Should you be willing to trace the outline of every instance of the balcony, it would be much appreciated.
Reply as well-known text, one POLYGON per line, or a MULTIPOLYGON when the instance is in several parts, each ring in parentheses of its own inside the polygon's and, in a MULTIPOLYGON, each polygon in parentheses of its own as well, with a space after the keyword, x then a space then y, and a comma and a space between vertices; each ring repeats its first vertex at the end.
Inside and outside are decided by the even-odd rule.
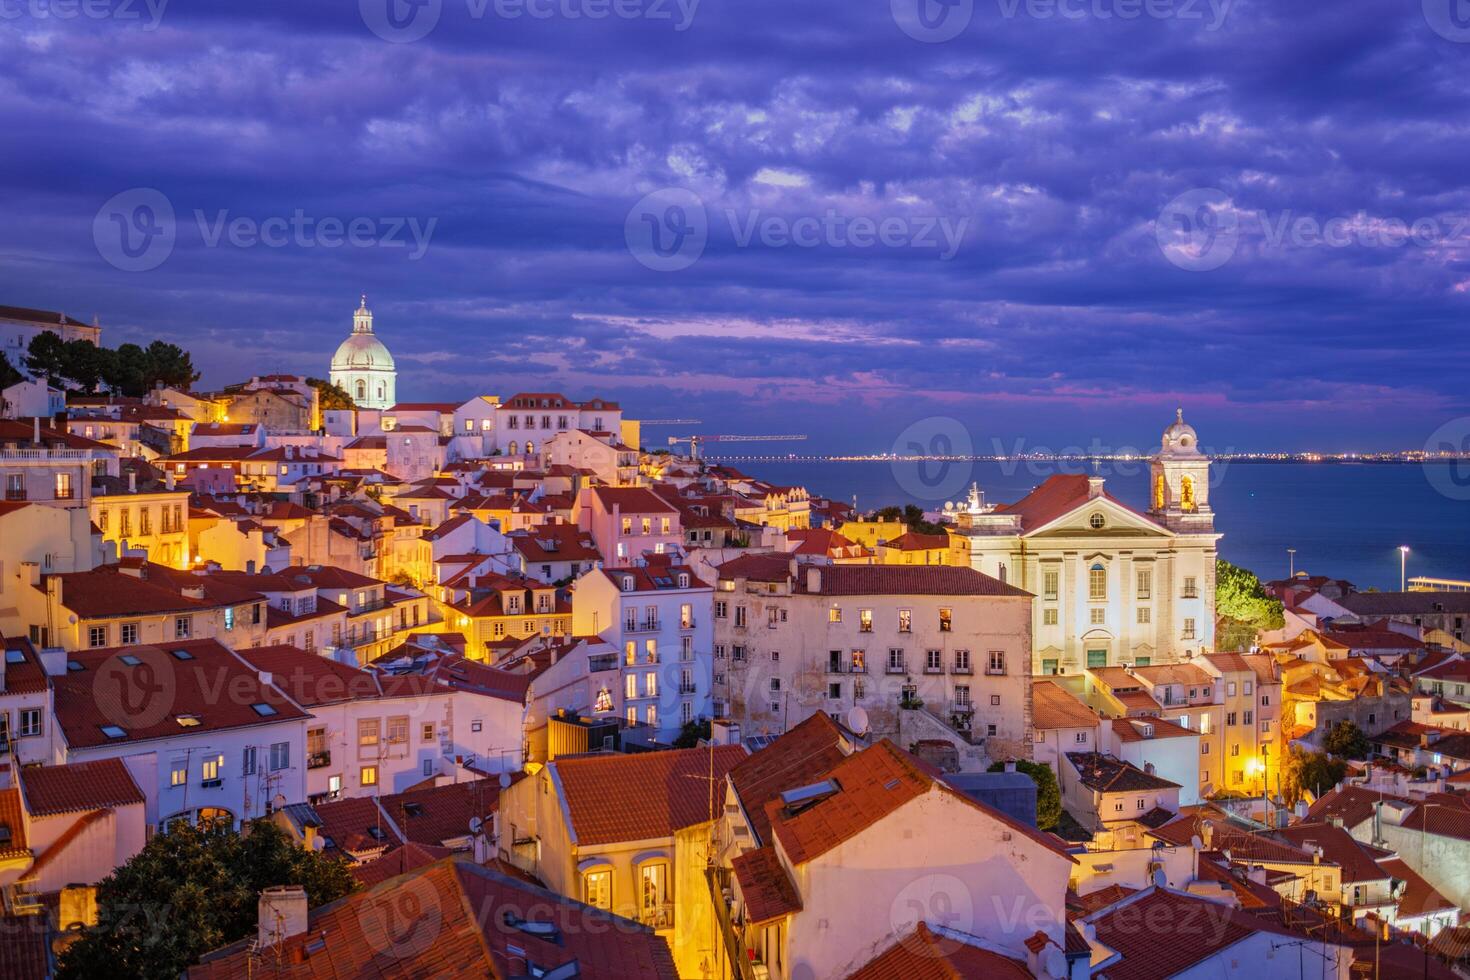
POLYGON ((829 661, 826 672, 830 674, 843 674, 847 672, 842 664, 838 662, 829 661))
POLYGON ((969 664, 960 664, 956 663, 951 668, 951 673, 955 675, 963 675, 968 676, 973 675, 973 667, 969 664))
POLYGON ((330 750, 324 750, 319 752, 309 753, 307 761, 307 769, 318 769, 326 767, 331 764, 331 754, 330 750))
POLYGON ((861 662, 854 662, 848 667, 848 672, 854 674, 866 674, 867 672, 865 663, 861 662))
POLYGON ((678 686, 678 692, 682 695, 692 695, 697 693, 697 685, 692 682, 681 682, 678 686))
POLYGON ((27 492, 25 488, 11 488, 7 487, 4 498, 8 501, 23 501, 27 500, 27 492))
POLYGON ((885 673, 889 675, 899 675, 907 673, 907 669, 905 663, 897 663, 889 662, 886 666, 885 673))
POLYGON ((696 626, 696 620, 692 617, 686 620, 681 620, 679 627, 680 630, 693 630, 696 626))
POLYGON ((624 626, 624 631, 628 633, 647 632, 655 632, 661 629, 659 620, 643 620, 641 621, 625 621, 624 626))
POLYGON ((927 675, 936 675, 944 673, 944 669, 942 664, 926 663, 921 671, 927 675))

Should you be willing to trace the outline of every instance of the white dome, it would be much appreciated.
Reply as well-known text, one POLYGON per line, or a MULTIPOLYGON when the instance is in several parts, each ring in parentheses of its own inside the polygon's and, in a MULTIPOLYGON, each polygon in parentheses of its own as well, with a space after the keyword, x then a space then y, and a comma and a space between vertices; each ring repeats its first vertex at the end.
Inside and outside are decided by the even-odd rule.
POLYGON ((1183 421, 1182 408, 1176 410, 1176 419, 1162 434, 1161 448, 1164 453, 1172 455, 1200 455, 1197 433, 1193 427, 1183 421))
POLYGON ((352 334, 342 342, 333 357, 331 363, 331 371, 351 371, 368 370, 391 371, 395 370, 394 360, 385 345, 374 334, 365 332, 352 334))

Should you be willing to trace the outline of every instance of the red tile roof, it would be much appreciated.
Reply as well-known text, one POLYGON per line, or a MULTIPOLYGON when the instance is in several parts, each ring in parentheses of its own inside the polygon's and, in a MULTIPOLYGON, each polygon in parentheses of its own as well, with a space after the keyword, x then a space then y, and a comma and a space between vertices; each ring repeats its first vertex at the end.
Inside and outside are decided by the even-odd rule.
POLYGON ((1379 866, 1376 860, 1386 853, 1357 841, 1345 829, 1326 823, 1303 823, 1275 831, 1277 836, 1293 845, 1309 851, 1315 846, 1322 849, 1324 860, 1337 864, 1341 869, 1341 881, 1347 883, 1382 880, 1389 878, 1391 874, 1379 866))
POLYGON ((743 746, 717 746, 713 750, 697 748, 634 754, 597 754, 559 758, 548 765, 559 782, 573 840, 580 845, 601 844, 671 837, 675 831, 710 820, 708 779, 712 764, 714 779, 721 780, 747 753, 743 746))
MULTIPOLYGON (((433 787, 414 789, 381 797, 381 806, 410 842, 425 845, 437 845, 470 835, 469 823, 476 817, 486 820, 499 808, 500 784, 495 777, 433 787)), ((516 782, 525 776, 519 773, 515 777, 516 782)))
POLYGON ((196 734, 307 718, 306 714, 275 687, 261 683, 256 670, 215 640, 193 640, 159 646, 134 646, 72 652, 69 658, 83 668, 52 677, 56 715, 68 746, 74 749, 174 736, 186 732, 196 734), (186 728, 178 722, 179 716, 192 715, 199 723, 186 728), (125 734, 111 738, 102 727, 117 726, 125 734), (177 659, 172 651, 185 651, 190 659, 177 659))
POLYGON ((808 576, 800 571, 796 578, 797 589, 824 595, 974 595, 1030 597, 1029 593, 970 568, 960 566, 857 565, 834 565, 817 568, 820 580, 816 590, 808 590, 808 576))
POLYGON ((777 798, 783 792, 819 781, 829 770, 846 757, 849 748, 835 722, 825 713, 818 712, 731 768, 729 776, 759 843, 771 844, 771 825, 765 809, 766 803, 777 798))
POLYGON ((1069 728, 1096 728, 1099 722, 1098 714, 1061 686, 1049 680, 1038 680, 1033 683, 1033 727, 1038 730, 1069 728))
POLYGON ((650 489, 642 487, 613 487, 599 486, 590 489, 608 513, 617 508, 621 514, 676 514, 677 510, 650 489))
MULTIPOLYGON (((1050 477, 1025 497, 1013 503, 997 505, 997 512, 1020 515, 1022 534, 1032 532, 1087 504, 1089 500, 1089 477, 1084 474, 1058 474, 1050 477)), ((1115 505, 1150 523, 1157 523, 1123 503, 1104 491, 1103 497, 1115 505)))
POLYGON ((752 924, 765 923, 802 910, 802 902, 774 847, 767 845, 737 856, 732 862, 732 868, 744 902, 748 921, 752 924))
MULTIPOLYGON (((192 612, 215 607, 214 603, 185 596, 165 578, 158 582, 123 571, 118 565, 109 565, 85 572, 59 574, 52 577, 60 581, 62 605, 84 619, 178 612, 192 612)), ((142 571, 149 575, 149 566, 144 565, 142 571)))
POLYGON ((1031 980, 1033 975, 1024 963, 996 952, 973 945, 952 934, 937 933, 921 920, 912 932, 899 940, 878 956, 849 976, 848 980, 970 980, 975 977, 998 980, 1031 980))
POLYGON ((383 696, 378 673, 343 664, 330 658, 311 653, 288 644, 238 649, 237 655, 259 670, 270 674, 272 685, 283 691, 297 703, 308 708, 356 700, 375 699, 383 696))
POLYGON ((1110 980, 1154 980, 1175 975, 1244 940, 1266 927, 1264 922, 1219 903, 1157 888, 1151 888, 1086 919, 1095 928, 1097 940, 1120 955, 1122 960, 1105 965, 1103 971, 1110 980))
POLYGON ((13 787, 0 791, 0 826, 9 828, 11 835, 10 843, 0 846, 0 859, 19 857, 29 855, 25 821, 23 815, 21 796, 19 788, 13 787))
MULTIPOLYGON (((311 910, 307 932, 283 942, 279 959, 272 954, 273 976, 293 978, 506 977, 526 976, 577 961, 582 980, 678 980, 668 944, 650 929, 512 878, 461 860, 448 859, 429 864, 328 905, 311 910), (519 921, 554 924, 557 934, 549 939, 518 927, 519 921)), ((260 976, 259 958, 243 941, 209 955, 188 974, 196 980, 260 976)))
POLYGON ((71 812, 145 803, 144 797, 122 759, 112 758, 50 766, 25 766, 19 770, 20 784, 26 810, 33 818, 71 812))

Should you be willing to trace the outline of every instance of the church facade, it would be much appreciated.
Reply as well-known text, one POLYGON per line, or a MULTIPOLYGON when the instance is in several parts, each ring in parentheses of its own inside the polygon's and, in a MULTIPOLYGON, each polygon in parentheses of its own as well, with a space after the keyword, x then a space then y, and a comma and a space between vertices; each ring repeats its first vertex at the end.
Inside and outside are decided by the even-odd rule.
POLYGON ((978 488, 972 488, 969 501, 955 512, 958 533, 966 539, 973 568, 1033 593, 1033 672, 1039 674, 1076 673, 1093 666, 1171 664, 1214 649, 1216 534, 1209 496, 1210 461, 1199 449, 1196 431, 1184 422, 1181 409, 1174 423, 1164 431, 1159 452, 1150 459, 1150 502, 1146 511, 1137 511, 1108 494, 1102 476, 1054 475, 1018 502, 991 506, 983 504, 978 488))
POLYGON ((367 307, 364 294, 358 309, 354 312, 352 333, 339 346, 331 361, 330 380, 349 394, 358 408, 386 410, 396 404, 396 365, 386 346, 375 336, 373 328, 373 315, 367 307))

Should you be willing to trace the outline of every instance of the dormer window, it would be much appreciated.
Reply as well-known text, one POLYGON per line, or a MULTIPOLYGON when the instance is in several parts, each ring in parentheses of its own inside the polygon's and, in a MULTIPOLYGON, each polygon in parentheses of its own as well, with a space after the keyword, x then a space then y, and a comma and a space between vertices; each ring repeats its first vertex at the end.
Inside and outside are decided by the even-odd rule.
POLYGON ((623 591, 628 592, 634 591, 634 580, 632 576, 624 576, 622 582, 622 587, 623 591))
POLYGON ((680 573, 677 578, 678 588, 683 589, 689 588, 690 579, 688 573, 680 573))

